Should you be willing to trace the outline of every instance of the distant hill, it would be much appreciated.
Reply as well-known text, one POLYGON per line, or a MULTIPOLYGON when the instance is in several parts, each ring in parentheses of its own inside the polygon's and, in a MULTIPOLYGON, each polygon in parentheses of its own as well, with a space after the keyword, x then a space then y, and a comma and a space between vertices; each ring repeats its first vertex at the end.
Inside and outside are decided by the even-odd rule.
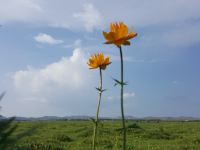
MULTIPOLYGON (((18 121, 47 121, 64 120, 90 120, 90 118, 94 118, 95 117, 87 116, 67 116, 63 117, 53 116, 34 117, 17 117, 16 115, 15 120, 18 121)), ((129 120, 146 120, 148 121, 153 120, 170 121, 196 121, 194 120, 200 121, 200 118, 190 117, 181 116, 179 117, 155 117, 151 116, 140 118, 135 117, 131 116, 126 116, 126 119, 129 120)), ((118 120, 122 118, 120 117, 102 117, 99 119, 106 120, 118 120)), ((1 120, 10 119, 1 115, 0 116, 0 120, 1 120)))
POLYGON ((156 120, 171 121, 187 121, 200 120, 200 118, 190 117, 181 116, 179 117, 157 117, 147 116, 149 117, 145 117, 141 119, 148 120, 156 120))
POLYGON ((7 118, 1 115, 0 116, 0 120, 5 119, 7 118))

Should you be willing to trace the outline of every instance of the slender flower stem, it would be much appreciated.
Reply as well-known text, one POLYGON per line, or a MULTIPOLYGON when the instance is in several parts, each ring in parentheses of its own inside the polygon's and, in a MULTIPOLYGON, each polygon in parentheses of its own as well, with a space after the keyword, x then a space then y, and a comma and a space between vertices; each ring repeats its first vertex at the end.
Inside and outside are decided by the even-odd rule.
POLYGON ((120 52, 121 66, 121 111, 122 121, 123 135, 123 150, 126 150, 126 131, 125 120, 124 113, 123 98, 123 94, 124 86, 123 71, 123 55, 121 45, 119 48, 120 52))
POLYGON ((103 69, 99 68, 100 72, 100 81, 99 92, 98 103, 96 115, 96 118, 94 126, 93 139, 93 141, 92 150, 95 150, 96 146, 96 140, 97 130, 99 119, 99 113, 101 101, 102 89, 102 70, 103 69))

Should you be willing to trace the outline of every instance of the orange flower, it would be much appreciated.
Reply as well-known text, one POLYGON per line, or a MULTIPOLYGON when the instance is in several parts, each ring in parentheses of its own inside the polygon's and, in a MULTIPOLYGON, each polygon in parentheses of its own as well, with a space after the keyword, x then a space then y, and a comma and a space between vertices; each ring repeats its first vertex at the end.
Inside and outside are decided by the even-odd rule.
POLYGON ((128 40, 137 36, 137 33, 133 32, 128 33, 128 27, 122 22, 118 22, 120 23, 111 23, 110 26, 110 32, 107 32, 109 33, 103 31, 103 34, 106 40, 108 40, 104 43, 107 44, 114 44, 119 47, 122 45, 130 45, 130 42, 128 40))
POLYGON ((110 62, 111 64, 110 59, 109 57, 104 58, 104 54, 102 53, 97 53, 99 54, 95 54, 90 57, 88 62, 87 63, 91 70, 92 69, 100 68, 104 70, 105 70, 108 64, 109 66, 110 62))

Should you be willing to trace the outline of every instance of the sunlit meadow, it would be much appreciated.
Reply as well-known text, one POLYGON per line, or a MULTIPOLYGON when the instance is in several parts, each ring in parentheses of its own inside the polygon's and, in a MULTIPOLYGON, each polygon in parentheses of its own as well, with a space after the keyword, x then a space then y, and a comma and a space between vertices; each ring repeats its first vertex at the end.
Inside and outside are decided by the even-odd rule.
POLYGON ((41 0, 0 0, 0 103, 0 150, 137 150, 200 150, 200 113, 199 109, 200 85, 199 75, 200 51, 200 9, 199 11, 200 1, 196 0, 171 0, 165 1, 155 0, 149 1, 129 0, 125 1, 113 0, 105 1, 89 0, 59 1, 53 0, 49 1, 41 0))

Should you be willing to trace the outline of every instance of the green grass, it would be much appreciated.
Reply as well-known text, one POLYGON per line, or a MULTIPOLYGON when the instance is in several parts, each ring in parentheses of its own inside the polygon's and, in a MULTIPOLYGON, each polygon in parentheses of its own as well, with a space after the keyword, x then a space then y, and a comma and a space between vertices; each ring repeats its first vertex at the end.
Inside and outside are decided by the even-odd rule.
MULTIPOLYGON (((88 121, 62 121, 42 122, 36 121, 38 122, 19 122, 17 128, 14 133, 10 136, 10 142, 8 150, 10 149, 13 150, 87 150, 91 149, 93 126, 92 122, 88 121)), ((141 122, 127 121, 127 137, 128 149, 132 150, 200 150, 200 122, 166 122, 162 121, 158 122, 156 121, 144 122, 146 121, 141 122)), ((98 143, 97 150, 116 150, 121 149, 121 126, 120 121, 103 121, 99 126, 99 132, 97 142, 98 143)))

